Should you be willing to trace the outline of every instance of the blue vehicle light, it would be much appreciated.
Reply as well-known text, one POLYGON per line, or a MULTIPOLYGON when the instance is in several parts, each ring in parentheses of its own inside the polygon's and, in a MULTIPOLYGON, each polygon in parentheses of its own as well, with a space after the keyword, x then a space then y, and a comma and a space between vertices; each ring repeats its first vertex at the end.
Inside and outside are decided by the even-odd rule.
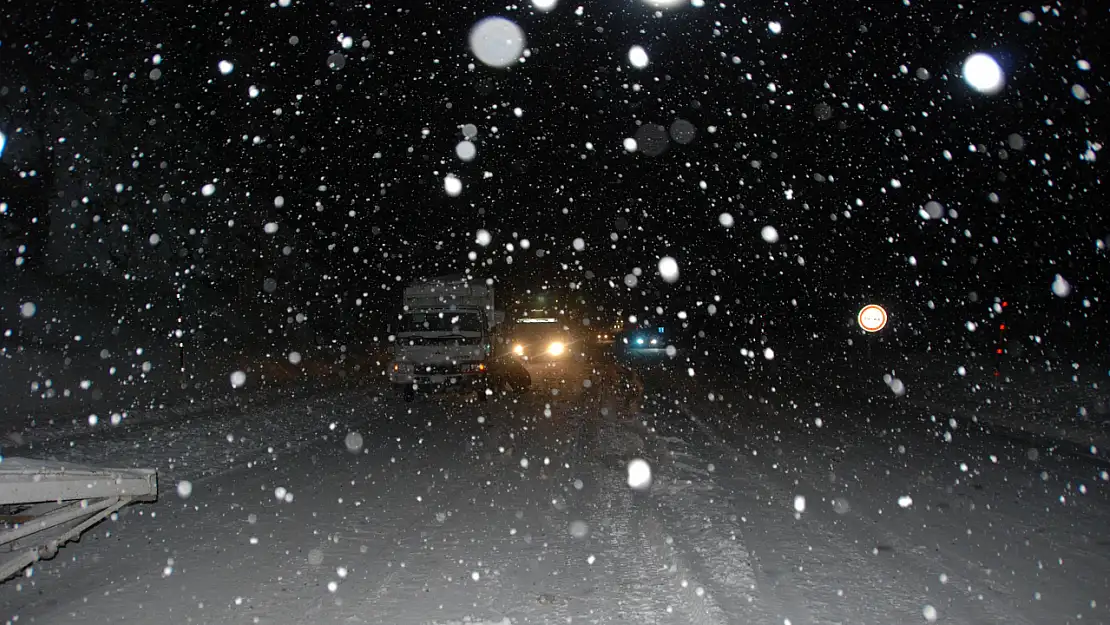
POLYGON ((643 337, 639 337, 636 339, 636 343, 640 345, 643 345, 645 341, 643 337))

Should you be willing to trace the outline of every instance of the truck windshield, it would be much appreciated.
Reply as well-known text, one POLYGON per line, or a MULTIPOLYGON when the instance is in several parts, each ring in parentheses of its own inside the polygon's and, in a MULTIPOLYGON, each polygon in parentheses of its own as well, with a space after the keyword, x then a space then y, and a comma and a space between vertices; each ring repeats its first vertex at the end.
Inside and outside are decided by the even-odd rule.
POLYGON ((562 332, 564 325, 555 321, 545 322, 525 322, 517 321, 513 326, 513 336, 548 336, 552 334, 562 332))
POLYGON ((483 321, 480 314, 473 312, 447 311, 417 311, 404 314, 401 320, 400 332, 482 332, 483 321))

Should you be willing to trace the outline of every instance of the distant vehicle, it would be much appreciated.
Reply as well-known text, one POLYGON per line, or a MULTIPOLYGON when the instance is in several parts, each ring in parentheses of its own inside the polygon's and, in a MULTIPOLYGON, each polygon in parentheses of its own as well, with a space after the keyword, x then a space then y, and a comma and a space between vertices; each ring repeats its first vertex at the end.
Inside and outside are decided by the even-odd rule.
POLYGON ((618 324, 608 328, 599 328, 595 336, 595 342, 599 344, 611 344, 617 341, 622 327, 618 324))
POLYGON ((482 401, 486 398, 487 379, 493 344, 492 332, 504 316, 495 309, 494 289, 490 286, 471 282, 459 275, 414 283, 404 290, 402 311, 399 316, 390 373, 391 382, 407 401, 413 401, 417 390, 447 386, 477 390, 482 401))
POLYGON ((664 326, 646 328, 634 328, 627 330, 622 334, 621 341, 623 349, 629 352, 651 353, 664 351, 667 345, 668 339, 664 326))
POLYGON ((571 357, 571 350, 574 342, 573 337, 566 327, 556 316, 529 316, 516 319, 511 330, 509 344, 513 355, 525 363, 542 363, 561 362, 571 357))

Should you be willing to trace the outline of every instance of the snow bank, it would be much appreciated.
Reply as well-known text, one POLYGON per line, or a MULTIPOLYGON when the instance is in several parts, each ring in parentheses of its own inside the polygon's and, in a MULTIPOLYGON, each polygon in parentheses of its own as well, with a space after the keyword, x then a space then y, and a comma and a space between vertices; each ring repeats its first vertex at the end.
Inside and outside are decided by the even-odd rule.
POLYGON ((178 309, 176 295, 145 285, 140 289, 114 282, 27 274, 3 279, 0 289, 0 430, 17 443, 38 426, 84 428, 143 418, 143 414, 173 407, 179 416, 189 415, 191 406, 202 411, 225 405, 264 402, 275 392, 302 394, 320 389, 381 382, 388 353, 387 345, 351 337, 351 346, 323 339, 298 326, 277 336, 258 328, 283 328, 281 321, 257 326, 258 316, 234 310, 217 294, 197 295, 189 305, 199 310, 178 309), (244 383, 236 389, 231 376, 242 371, 244 383))
MULTIPOLYGON (((162 491, 173 491, 180 483, 197 484, 243 468, 274 461, 277 457, 295 453, 318 438, 321 433, 336 432, 352 414, 364 414, 380 405, 379 398, 364 390, 330 390, 325 393, 301 397, 287 396, 276 401, 248 406, 220 404, 154 412, 144 415, 144 419, 124 422, 116 426, 101 424, 95 426, 75 424, 60 428, 42 428, 31 430, 18 447, 5 448, 5 455, 28 455, 97 466, 158 468, 162 491)), ((361 449, 351 449, 357 439, 353 438, 347 446, 352 453, 361 449)))
MULTIPOLYGON (((869 410, 895 409, 911 419, 956 420, 966 424, 980 424, 1021 437, 1043 438, 1085 448, 1096 447, 1095 454, 1110 448, 1110 384, 1105 363, 1084 359, 1073 360, 1045 349, 1037 353, 1027 350, 1021 359, 989 353, 955 350, 947 352, 905 350, 889 345, 856 341, 851 347, 773 345, 774 359, 766 359, 761 345, 740 346, 728 354, 709 357, 692 356, 697 377, 723 389, 740 380, 754 396, 762 396, 769 404, 818 402, 865 413, 869 410)), ((671 361, 675 367, 687 367, 684 363, 671 361)))
POLYGON ((1054 439, 1110 451, 1110 395, 1105 371, 1092 370, 1081 366, 1014 366, 1005 362, 1000 368, 991 357, 977 359, 909 354, 901 367, 890 367, 890 372, 906 384, 905 401, 921 412, 944 420, 950 417, 982 423, 991 427, 1042 438, 1054 439))

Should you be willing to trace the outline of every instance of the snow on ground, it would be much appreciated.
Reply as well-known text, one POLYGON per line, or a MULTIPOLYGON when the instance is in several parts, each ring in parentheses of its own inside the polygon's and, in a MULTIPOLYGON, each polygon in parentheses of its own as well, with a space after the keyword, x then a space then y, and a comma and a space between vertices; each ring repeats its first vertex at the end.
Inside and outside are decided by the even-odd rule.
POLYGON ((453 396, 422 397, 410 405, 374 389, 338 392, 276 404, 248 406, 238 415, 213 412, 36 443, 35 451, 65 460, 126 459, 163 470, 161 502, 131 507, 34 568, 34 575, 0 585, 0 610, 10 623, 166 622, 320 624, 724 623, 1057 622, 1110 622, 1102 596, 1110 581, 1104 525, 1110 515, 1105 472, 1093 460, 1015 444, 1013 440, 948 428, 949 440, 926 420, 814 388, 814 403, 769 401, 787 396, 739 379, 720 385, 672 370, 640 366, 641 380, 621 378, 614 367, 536 371, 537 391, 484 404, 453 396), (650 488, 632 488, 628 467, 641 458, 652 468, 650 488), (641 383, 647 399, 631 396, 641 383))
POLYGON ((699 377, 725 382, 739 374, 740 379, 759 380, 759 387, 771 398, 779 388, 781 399, 802 403, 839 398, 849 405, 895 408, 895 404, 908 404, 919 413, 943 423, 953 418, 970 426, 985 426, 1025 438, 1049 438, 1074 447, 1087 448, 1087 453, 1106 458, 1110 445, 1110 378, 1104 365, 1081 359, 1066 359, 1056 354, 999 360, 992 354, 921 352, 879 346, 872 351, 860 345, 835 349, 818 349, 779 347, 772 361, 764 359, 762 349, 752 346, 748 352, 758 357, 726 357, 727 368, 700 358, 695 368, 699 377))
MULTIPOLYGON (((1110 617, 1101 598, 1110 583, 1110 560, 1105 525, 1110 519, 1107 464, 1090 456, 1069 454, 981 431, 969 431, 921 418, 912 404, 898 404, 897 410, 879 402, 800 388, 779 388, 774 402, 742 380, 725 383, 678 382, 685 372, 661 372, 657 368, 645 370, 649 392, 656 392, 655 423, 661 432, 677 431, 671 449, 679 457, 698 457, 702 473, 712 464, 721 504, 739 511, 746 527, 741 530, 759 562, 756 576, 772 587, 777 574, 790 579, 778 601, 779 615, 794 622, 911 622, 922 617, 927 606, 954 622, 1106 622, 1110 617)), ((691 483, 705 485, 691 469, 691 483)), ((681 509, 698 509, 693 502, 681 509)))
MULTIPOLYGON (((148 413, 159 419, 168 409, 181 414, 192 414, 218 406, 264 401, 270 398, 366 384, 368 379, 382 374, 389 344, 349 334, 350 347, 326 339, 309 325, 283 329, 281 337, 254 330, 258 327, 281 327, 281 323, 249 325, 262 310, 226 312, 226 294, 206 293, 204 323, 190 317, 192 308, 178 309, 175 294, 84 276, 17 275, 0 277, 0 432, 8 446, 43 429, 55 434, 59 427, 88 428, 90 418, 109 426, 114 414, 119 421, 143 420, 148 413), (199 326, 201 331, 174 338, 175 328, 199 326), (234 389, 230 378, 236 371, 245 374, 245 383, 234 389), (191 323, 182 325, 177 318, 184 314, 191 323), (150 304, 146 302, 176 302, 170 306, 150 304)), ((286 309, 275 306, 281 317, 286 309)))
POLYGON ((24 438, 77 430, 164 417, 168 411, 181 417, 215 408, 270 401, 292 395, 301 396, 322 391, 384 381, 382 374, 387 357, 382 350, 350 354, 314 354, 293 365, 285 357, 248 350, 228 358, 214 359, 192 368, 193 378, 205 380, 204 384, 183 386, 180 377, 172 365, 154 367, 151 373, 130 381, 109 374, 97 357, 85 355, 84 359, 44 350, 21 350, 0 355, 0 370, 5 374, 0 384, 4 404, 0 411, 0 427, 9 443, 19 443, 24 438), (246 372, 246 383, 237 389, 230 383, 230 375, 237 371, 246 372))
POLYGON ((1033 437, 1057 439, 1082 446, 1095 446, 1097 456, 1100 450, 1110 450, 1110 377, 1099 367, 1064 364, 1057 367, 1029 364, 1004 363, 995 376, 995 362, 990 358, 970 362, 963 358, 908 354, 901 365, 891 366, 891 373, 907 384, 906 400, 919 410, 943 419, 952 416, 961 420, 972 419, 994 427, 1033 437), (911 383, 915 392, 909 393, 911 383))
POLYGON ((354 623, 549 622, 724 623, 726 598, 750 586, 741 562, 734 580, 742 586, 709 594, 655 512, 650 495, 629 488, 626 464, 647 449, 646 433, 625 423, 625 405, 605 372, 594 372, 588 385, 581 374, 554 372, 539 381, 542 391, 519 399, 482 404, 451 396, 425 398, 411 404, 363 391, 301 402, 224 421, 219 414, 111 432, 115 435, 41 446, 60 459, 90 461, 131 456, 129 463, 156 463, 163 471, 163 499, 156 505, 128 507, 119 520, 99 525, 53 560, 36 565, 33 575, 0 586, 0 604, 9 619, 25 622, 159 622, 354 623), (235 431, 249 439, 248 454, 222 436, 235 431), (186 498, 173 485, 189 480, 186 498), (154 442, 169 436, 172 445, 154 442))
POLYGON ((8 455, 34 456, 100 466, 157 468, 163 490, 172 493, 178 480, 201 480, 219 476, 269 456, 299 448, 323 432, 330 432, 352 413, 381 401, 373 391, 334 390, 300 399, 272 400, 245 407, 229 402, 179 407, 158 412, 147 412, 118 426, 77 422, 51 432, 39 427, 18 446, 5 448, 8 455))

